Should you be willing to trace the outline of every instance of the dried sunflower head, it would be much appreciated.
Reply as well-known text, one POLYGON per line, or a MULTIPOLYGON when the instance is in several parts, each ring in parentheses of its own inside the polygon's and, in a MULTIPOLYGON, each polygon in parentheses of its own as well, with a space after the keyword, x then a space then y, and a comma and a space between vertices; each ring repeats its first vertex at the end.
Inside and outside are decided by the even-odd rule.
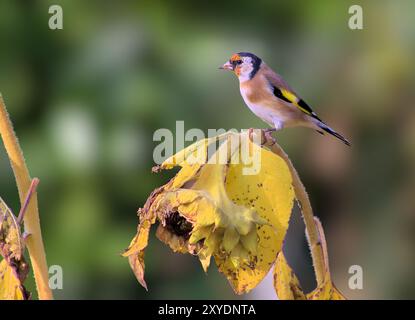
POLYGON ((176 176, 165 185, 152 192, 143 209, 139 210, 140 222, 137 233, 124 255, 129 258, 130 264, 140 283, 146 287, 144 279, 144 250, 147 245, 150 226, 158 221, 157 237, 177 252, 188 253, 198 256, 206 272, 213 255, 220 271, 227 277, 236 293, 241 294, 254 288, 266 275, 273 264, 282 245, 292 208, 294 196, 289 169, 281 158, 257 144, 253 143, 245 133, 238 134, 230 133, 222 139, 217 137, 200 141, 183 150, 164 162, 159 169, 167 169, 177 165, 182 167, 176 176), (243 158, 244 146, 243 140, 248 148, 248 152, 259 155, 259 171, 255 174, 244 174, 245 164, 234 160, 243 158), (222 140, 216 152, 209 156, 209 146, 218 141, 222 140), (192 157, 200 160, 196 162, 187 161, 192 157))

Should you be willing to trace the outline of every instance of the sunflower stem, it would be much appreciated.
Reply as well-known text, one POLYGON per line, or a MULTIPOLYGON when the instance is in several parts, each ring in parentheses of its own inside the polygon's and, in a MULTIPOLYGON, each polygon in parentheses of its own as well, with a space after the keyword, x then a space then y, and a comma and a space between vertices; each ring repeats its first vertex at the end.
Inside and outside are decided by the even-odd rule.
MULTIPOLYGON (((52 292, 48 284, 48 270, 41 232, 38 209, 37 194, 33 192, 31 199, 27 205, 27 209, 23 219, 25 232, 30 235, 27 239, 26 245, 27 245, 34 275, 39 299, 44 300, 53 298, 52 292)), ((25 207, 25 203, 26 195, 30 189, 32 181, 27 167, 17 138, 15 134, 1 94, 0 95, 0 133, 16 179, 19 196, 22 208, 25 207)))

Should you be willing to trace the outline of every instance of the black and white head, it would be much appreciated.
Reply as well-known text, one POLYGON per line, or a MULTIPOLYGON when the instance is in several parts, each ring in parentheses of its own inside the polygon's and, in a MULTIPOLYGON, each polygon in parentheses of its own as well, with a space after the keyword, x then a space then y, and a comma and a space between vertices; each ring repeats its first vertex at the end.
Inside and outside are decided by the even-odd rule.
POLYGON ((225 64, 220 67, 220 69, 230 70, 234 72, 237 76, 241 82, 243 82, 252 79, 257 73, 260 67, 262 62, 261 58, 260 58, 255 55, 251 53, 245 52, 241 52, 232 55, 230 59, 225 64))

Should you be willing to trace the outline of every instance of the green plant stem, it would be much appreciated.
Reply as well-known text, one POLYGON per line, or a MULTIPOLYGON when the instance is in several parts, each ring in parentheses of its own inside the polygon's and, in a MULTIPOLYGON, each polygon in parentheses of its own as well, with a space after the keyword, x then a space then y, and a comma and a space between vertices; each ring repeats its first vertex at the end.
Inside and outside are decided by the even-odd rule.
MULTIPOLYGON (((34 191, 31 200, 27 205, 27 210, 23 220, 25 232, 29 235, 26 243, 30 257, 32 268, 34 275, 39 299, 53 299, 52 292, 48 284, 48 271, 41 231, 39 217, 37 195, 34 191)), ((15 176, 21 204, 21 208, 25 206, 25 200, 27 192, 30 188, 32 179, 30 177, 29 172, 24 159, 23 154, 15 134, 2 97, 0 94, 0 133, 7 153, 15 176)))

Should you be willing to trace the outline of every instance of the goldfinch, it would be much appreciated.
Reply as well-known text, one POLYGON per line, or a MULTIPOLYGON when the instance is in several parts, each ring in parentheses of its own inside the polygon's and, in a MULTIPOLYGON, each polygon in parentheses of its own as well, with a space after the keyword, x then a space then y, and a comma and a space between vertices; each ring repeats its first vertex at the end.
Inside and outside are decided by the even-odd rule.
POLYGON ((263 120, 277 131, 289 127, 301 126, 311 128, 322 134, 326 132, 334 136, 350 147, 349 141, 322 121, 306 102, 294 92, 281 76, 276 73, 263 62, 262 59, 251 53, 241 52, 232 55, 229 61, 228 61, 219 68, 233 71, 239 80, 240 90, 242 96, 246 104, 254 114, 263 120))

